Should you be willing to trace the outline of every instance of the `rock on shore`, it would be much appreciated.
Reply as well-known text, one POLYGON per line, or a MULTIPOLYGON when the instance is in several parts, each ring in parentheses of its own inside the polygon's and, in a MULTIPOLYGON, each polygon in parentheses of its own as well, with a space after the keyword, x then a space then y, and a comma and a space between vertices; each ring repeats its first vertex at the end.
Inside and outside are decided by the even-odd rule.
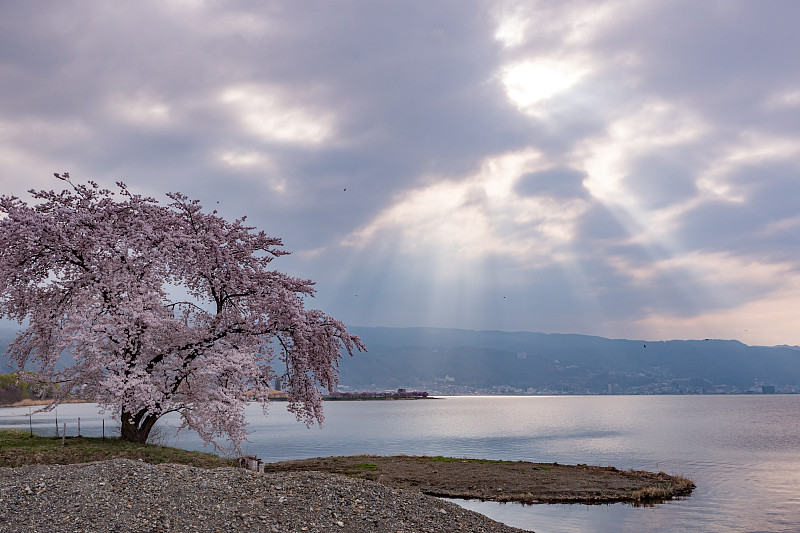
POLYGON ((521 531, 455 505, 411 490, 393 489, 374 482, 315 472, 259 474, 236 468, 205 469, 175 464, 154 465, 125 459, 69 465, 33 465, 14 468, 0 468, 0 532, 95 532, 214 531, 391 533, 434 532, 489 532, 508 533, 521 531))

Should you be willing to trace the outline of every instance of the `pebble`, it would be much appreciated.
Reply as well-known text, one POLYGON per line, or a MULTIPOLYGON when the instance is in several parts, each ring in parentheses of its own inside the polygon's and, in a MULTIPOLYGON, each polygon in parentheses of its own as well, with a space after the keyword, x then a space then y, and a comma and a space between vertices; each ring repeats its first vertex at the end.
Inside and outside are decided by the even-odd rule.
POLYGON ((15 468, 0 468, 0 532, 41 533, 55 531, 75 533, 92 532, 145 532, 244 531, 273 533, 299 531, 314 533, 336 530, 356 533, 437 532, 511 533, 524 531, 497 522, 451 503, 410 490, 392 489, 374 482, 315 472, 256 474, 237 468, 204 469, 174 464, 155 465, 124 459, 116 460, 70 465, 31 465, 15 468))

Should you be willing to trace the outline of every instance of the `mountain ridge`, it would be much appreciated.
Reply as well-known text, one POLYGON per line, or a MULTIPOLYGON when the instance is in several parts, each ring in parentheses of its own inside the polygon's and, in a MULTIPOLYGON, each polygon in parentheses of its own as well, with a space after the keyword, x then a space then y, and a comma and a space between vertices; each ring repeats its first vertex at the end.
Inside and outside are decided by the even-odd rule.
POLYGON ((350 331, 361 336, 370 352, 340 362, 340 384, 351 387, 404 388, 424 387, 468 394, 472 390, 561 391, 575 393, 627 392, 631 393, 735 391, 744 391, 758 384, 795 388, 800 384, 800 349, 787 346, 749 346, 737 340, 718 339, 654 341, 630 339, 610 339, 592 335, 436 328, 349 327, 350 331))

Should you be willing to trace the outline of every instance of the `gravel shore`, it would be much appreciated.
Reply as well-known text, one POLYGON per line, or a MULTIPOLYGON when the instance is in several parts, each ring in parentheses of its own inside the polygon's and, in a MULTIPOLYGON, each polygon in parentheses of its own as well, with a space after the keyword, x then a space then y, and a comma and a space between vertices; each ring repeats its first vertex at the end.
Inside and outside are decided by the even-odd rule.
POLYGON ((497 522, 448 502, 412 490, 394 489, 373 482, 314 472, 259 474, 236 468, 205 469, 175 464, 150 465, 141 461, 116 459, 109 461, 68 465, 32 465, 14 468, 0 468, 0 532, 152 532, 156 531, 201 532, 251 531, 258 532, 368 532, 372 533, 455 532, 490 532, 507 533, 524 531, 497 522))

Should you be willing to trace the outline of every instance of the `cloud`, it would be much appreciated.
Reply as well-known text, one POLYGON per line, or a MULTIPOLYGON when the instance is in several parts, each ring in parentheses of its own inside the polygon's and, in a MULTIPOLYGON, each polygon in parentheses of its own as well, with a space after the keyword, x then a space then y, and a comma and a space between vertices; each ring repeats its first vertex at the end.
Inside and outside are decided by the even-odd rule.
POLYGON ((399 235, 400 240, 410 249, 449 250, 462 259, 479 258, 489 254, 513 259, 527 265, 551 261, 550 255, 566 246, 573 239, 575 223, 589 206, 582 198, 545 195, 517 195, 519 179, 538 174, 534 169, 544 166, 542 154, 535 151, 526 151, 487 159, 479 172, 469 177, 446 180, 431 178, 432 184, 404 194, 397 202, 346 240, 346 244, 363 248, 373 241, 384 239, 384 233, 399 235))
POLYGON ((295 254, 281 260, 290 271, 318 280, 320 307, 358 323, 568 331, 620 336, 683 336, 702 327, 736 336, 749 311, 773 343, 800 342, 789 322, 758 318, 772 300, 783 310, 794 300, 798 268, 798 179, 800 83, 794 51, 800 43, 794 27, 800 8, 792 3, 567 1, 429 2, 207 2, 100 4, 71 0, 41 8, 29 2, 0 5, 0 167, 3 192, 23 195, 26 188, 57 188, 50 175, 63 171, 110 186, 120 178, 136 192, 156 196, 178 189, 233 218, 246 214, 250 222, 282 238, 295 254))
POLYGON ((246 86, 224 88, 221 97, 223 103, 232 107, 239 120, 253 134, 266 141, 287 142, 305 144, 319 144, 329 139, 335 134, 334 125, 335 120, 326 110, 309 108, 292 103, 291 98, 270 87, 246 86))
POLYGON ((522 196, 551 196, 565 198, 586 196, 586 191, 582 184, 587 175, 580 171, 568 168, 556 167, 523 175, 517 182, 515 186, 515 191, 522 196))
POLYGON ((645 333, 653 338, 667 338, 674 337, 674 331, 682 331, 684 338, 736 338, 748 344, 775 345, 775 339, 786 338, 787 334, 800 318, 797 302, 800 297, 800 279, 796 273, 785 279, 775 290, 760 293, 757 297, 739 301, 722 309, 716 308, 701 310, 688 316, 678 313, 650 312, 627 326, 630 330, 645 333))
POLYGON ((528 60, 508 66, 502 76, 502 80, 507 96, 521 111, 536 116, 544 113, 542 105, 568 91, 586 75, 588 68, 575 61, 546 59, 538 59, 534 61, 528 60))

